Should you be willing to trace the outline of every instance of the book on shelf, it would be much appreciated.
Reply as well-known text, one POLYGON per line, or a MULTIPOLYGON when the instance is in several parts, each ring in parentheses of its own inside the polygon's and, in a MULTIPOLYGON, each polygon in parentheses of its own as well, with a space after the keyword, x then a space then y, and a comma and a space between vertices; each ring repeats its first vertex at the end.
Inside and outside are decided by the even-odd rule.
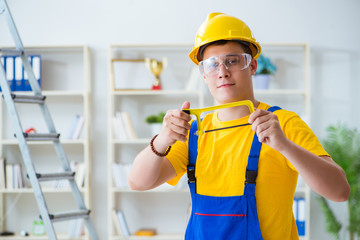
POLYGON ((0 158, 0 190, 3 189, 7 188, 6 187, 5 174, 5 165, 6 163, 5 158, 0 158))
POLYGON ((13 168, 14 174, 14 188, 22 188, 24 187, 23 183, 23 179, 22 175, 21 166, 20 164, 14 164, 13 166, 14 170, 13 168))
MULTIPOLYGON (((6 71, 5 64, 5 62, 4 57, 0 57, 0 67, 3 67, 4 71, 6 71)), ((0 92, 1 90, 1 85, 0 87, 0 92)))
POLYGON ((22 173, 20 164, 6 164, 5 167, 5 184, 7 189, 19 189, 24 187, 22 173))
MULTIPOLYGON (((45 182, 41 182, 41 183, 43 187, 47 187, 57 189, 62 189, 70 187, 68 180, 64 180, 66 179, 62 180, 57 180, 53 181, 45 182), (51 183, 52 182, 52 185, 47 184, 47 183, 51 183)), ((59 167, 58 170, 59 173, 64 171, 62 167, 59 167)))
POLYGON ((74 118, 73 119, 71 126, 68 133, 66 137, 68 139, 79 139, 80 135, 81 135, 82 129, 84 125, 85 120, 84 116, 80 114, 76 114, 74 118))
POLYGON ((118 235, 122 236, 123 234, 122 235, 122 230, 121 230, 119 221, 117 215, 116 209, 113 209, 112 214, 112 218, 114 229, 115 234, 118 235))
POLYGON ((9 189, 13 189, 13 168, 11 164, 6 164, 5 168, 6 182, 6 188, 9 189))
POLYGON ((116 233, 127 238, 130 237, 130 233, 126 220, 125 216, 122 210, 115 210, 114 208, 113 213, 113 219, 115 227, 116 233))
POLYGON ((114 134, 117 139, 122 140, 132 140, 137 138, 133 127, 130 118, 129 114, 126 112, 116 112, 114 117, 113 120, 114 134))
POLYGON ((113 163, 112 166, 113 179, 114 183, 117 188, 128 188, 128 178, 131 166, 131 164, 113 163))
POLYGON ((139 229, 135 234, 137 236, 153 236, 157 235, 157 233, 156 229, 150 228, 141 228, 143 229, 139 229))
POLYGON ((14 64, 15 66, 15 76, 14 74, 15 82, 15 89, 21 89, 23 84, 23 70, 22 61, 20 57, 16 57, 15 60, 14 64))
POLYGON ((200 80, 201 82, 201 76, 198 68, 197 67, 193 67, 195 68, 192 68, 188 82, 185 90, 189 91, 194 90, 198 90, 199 85, 198 87, 200 80))
MULTIPOLYGON (((83 162, 79 162, 71 161, 70 164, 71 170, 75 172, 75 180, 79 188, 83 187, 84 186, 85 176, 85 165, 83 162)), ((55 188, 57 189, 68 188, 70 187, 69 182, 69 180, 55 180, 57 181, 53 181, 52 185, 49 185, 45 183, 41 183, 43 187, 55 188)), ((61 166, 58 170, 58 172, 62 172, 64 171, 62 167, 61 166)))
POLYGON ((12 56, 4 56, 5 69, 6 77, 8 81, 11 91, 15 91, 15 87, 14 70, 14 57, 12 56))
POLYGON ((84 234, 84 220, 82 219, 75 219, 70 222, 70 226, 68 234, 69 236, 69 238, 78 238, 84 234))
POLYGON ((75 173, 75 180, 79 188, 80 188, 84 187, 85 183, 85 178, 86 168, 85 163, 81 162, 77 162, 75 165, 74 169, 75 173))
POLYGON ((116 114, 113 118, 113 123, 114 135, 116 139, 122 140, 126 140, 128 139, 126 133, 124 129, 123 122, 122 124, 121 118, 119 118, 116 114))
POLYGON ((123 121, 125 126, 125 130, 127 131, 127 135, 130 136, 130 139, 135 139, 137 138, 131 121, 128 112, 119 112, 121 113, 121 117, 123 121))

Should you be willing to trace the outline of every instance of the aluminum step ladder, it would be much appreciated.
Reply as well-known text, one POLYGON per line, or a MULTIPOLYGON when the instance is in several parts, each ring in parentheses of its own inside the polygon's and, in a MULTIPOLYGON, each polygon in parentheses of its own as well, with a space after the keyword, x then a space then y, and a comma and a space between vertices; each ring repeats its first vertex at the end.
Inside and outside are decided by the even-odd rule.
POLYGON ((56 130, 45 101, 46 97, 42 95, 41 89, 36 79, 15 24, 7 4, 6 0, 0 0, 0 14, 5 18, 15 44, 16 49, 4 49, 0 50, 0 55, 20 56, 22 61, 23 66, 28 76, 33 95, 21 95, 13 94, 10 89, 7 81, 4 66, 0 61, 0 85, 2 90, 2 94, 6 104, 10 118, 13 124, 15 135, 18 141, 27 175, 30 181, 43 222, 49 239, 56 240, 57 238, 53 224, 53 222, 83 218, 89 234, 90 238, 94 240, 98 239, 94 226, 89 216, 90 210, 86 208, 82 195, 77 185, 74 177, 75 173, 71 169, 70 165, 63 147, 59 139, 60 135, 56 130), (40 183, 42 181, 47 181, 62 180, 64 179, 68 180, 74 198, 78 208, 73 211, 51 214, 50 215, 40 183), (62 165, 63 173, 36 173, 28 145, 29 141, 49 141, 53 142, 56 154, 62 165), (49 133, 24 133, 16 108, 15 103, 35 104, 39 105, 42 114, 48 129, 49 133))

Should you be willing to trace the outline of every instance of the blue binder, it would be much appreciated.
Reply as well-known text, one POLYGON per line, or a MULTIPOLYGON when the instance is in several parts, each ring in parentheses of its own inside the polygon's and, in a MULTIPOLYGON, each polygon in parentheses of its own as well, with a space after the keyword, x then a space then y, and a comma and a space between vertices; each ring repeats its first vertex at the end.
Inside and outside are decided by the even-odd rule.
MULTIPOLYGON (((29 55, 28 57, 36 79, 37 80, 39 85, 41 86, 41 59, 40 55, 29 55)), ((23 70, 22 68, 23 74, 22 91, 30 91, 32 90, 30 85, 28 77, 23 68, 23 70)))
MULTIPOLYGON (((25 73, 21 58, 18 56, 1 56, 1 63, 3 64, 6 75, 11 91, 30 91, 32 90, 28 80, 28 76, 25 73)), ((40 55, 29 55, 28 57, 35 76, 35 77, 41 87, 41 59, 40 55)), ((1 86, 0 89, 1 92, 1 86)))
POLYGON ((22 81, 23 77, 22 68, 22 61, 20 57, 21 56, 16 56, 14 60, 14 70, 15 86, 15 90, 13 91, 22 91, 22 81))
MULTIPOLYGON (((12 92, 13 91, 15 90, 15 84, 14 63, 15 57, 13 56, 2 56, 1 59, 2 64, 3 64, 7 80, 10 88, 12 92)), ((0 89, 1 91, 1 87, 0 89)))
POLYGON ((305 236, 305 217, 306 212, 305 199, 303 198, 295 198, 294 201, 293 209, 296 223, 298 231, 299 236, 305 236))

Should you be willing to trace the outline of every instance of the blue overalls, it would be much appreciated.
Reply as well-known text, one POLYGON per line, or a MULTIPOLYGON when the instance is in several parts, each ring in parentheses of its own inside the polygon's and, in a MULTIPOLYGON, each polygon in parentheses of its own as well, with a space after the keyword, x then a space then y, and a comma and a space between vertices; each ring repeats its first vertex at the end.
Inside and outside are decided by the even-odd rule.
MULTIPOLYGON (((192 124, 189 136, 189 164, 187 168, 188 176, 188 180, 192 201, 192 211, 185 235, 185 240, 225 240, 230 239, 245 240, 263 240, 261 233, 257 214, 257 210, 255 194, 255 185, 257 173, 259 157, 262 144, 258 140, 256 132, 254 136, 247 164, 245 186, 244 191, 244 195, 239 196, 217 197, 197 194, 196 189, 195 169, 197 156, 198 136, 196 135, 197 127, 196 120, 192 124)), ((281 108, 273 106, 267 110, 273 112, 281 108)))

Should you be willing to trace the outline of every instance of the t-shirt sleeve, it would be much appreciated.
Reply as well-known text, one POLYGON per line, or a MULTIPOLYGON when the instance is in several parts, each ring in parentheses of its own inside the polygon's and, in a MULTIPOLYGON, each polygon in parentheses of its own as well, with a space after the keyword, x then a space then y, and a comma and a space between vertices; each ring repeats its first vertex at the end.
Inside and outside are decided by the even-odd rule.
MULTIPOLYGON (((320 142, 316 136, 310 128, 297 114, 294 114, 284 122, 282 127, 286 137, 298 145, 314 154, 318 156, 329 156, 329 154, 325 151, 320 142)), ((289 166, 293 169, 295 169, 293 165, 288 161, 289 166)))
POLYGON ((170 162, 174 168, 176 172, 176 177, 168 181, 167 183, 173 186, 174 186, 178 183, 180 179, 184 174, 187 170, 188 160, 188 141, 184 142, 178 141, 172 146, 171 150, 167 156, 167 158, 170 162))

